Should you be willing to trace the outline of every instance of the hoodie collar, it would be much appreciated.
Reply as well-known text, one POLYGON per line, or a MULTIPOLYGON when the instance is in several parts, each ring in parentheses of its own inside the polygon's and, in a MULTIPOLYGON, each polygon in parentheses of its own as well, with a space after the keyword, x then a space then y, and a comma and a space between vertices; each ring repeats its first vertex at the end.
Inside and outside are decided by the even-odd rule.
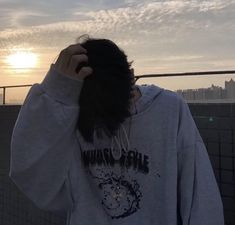
MULTIPOLYGON (((152 84, 141 84, 143 85, 136 84, 137 88, 140 90, 141 94, 141 96, 135 103, 138 114, 139 113, 143 111, 150 106, 154 99, 158 98, 157 97, 164 89, 156 85, 152 84)), ((131 113, 133 114, 135 113, 135 109, 134 107, 131 113)))

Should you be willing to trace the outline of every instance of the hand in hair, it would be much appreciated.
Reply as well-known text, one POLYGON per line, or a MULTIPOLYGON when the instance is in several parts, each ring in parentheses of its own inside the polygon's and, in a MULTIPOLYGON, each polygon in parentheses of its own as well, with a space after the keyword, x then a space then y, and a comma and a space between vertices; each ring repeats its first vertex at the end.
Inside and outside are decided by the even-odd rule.
POLYGON ((87 66, 86 65, 88 61, 88 58, 86 54, 87 52, 88 51, 79 44, 75 44, 69 46, 61 51, 57 60, 54 66, 55 69, 63 74, 67 75, 79 80, 84 80, 84 78, 92 74, 92 68, 87 66))

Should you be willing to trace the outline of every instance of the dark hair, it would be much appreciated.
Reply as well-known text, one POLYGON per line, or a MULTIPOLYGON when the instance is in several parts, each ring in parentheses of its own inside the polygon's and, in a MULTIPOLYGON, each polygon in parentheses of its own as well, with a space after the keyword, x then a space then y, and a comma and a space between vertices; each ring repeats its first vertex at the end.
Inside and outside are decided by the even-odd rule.
POLYGON ((93 142, 93 138, 94 130, 97 129, 97 134, 100 139, 102 136, 102 130, 110 137, 116 134, 116 132, 120 125, 127 117, 131 116, 130 109, 134 79, 134 75, 131 70, 131 63, 127 61, 127 57, 124 52, 113 42, 107 39, 94 39, 87 36, 85 40, 78 42, 87 50, 88 62, 88 66, 92 67, 93 73, 85 78, 79 99, 79 115, 77 123, 77 127, 84 139, 88 142, 93 142))

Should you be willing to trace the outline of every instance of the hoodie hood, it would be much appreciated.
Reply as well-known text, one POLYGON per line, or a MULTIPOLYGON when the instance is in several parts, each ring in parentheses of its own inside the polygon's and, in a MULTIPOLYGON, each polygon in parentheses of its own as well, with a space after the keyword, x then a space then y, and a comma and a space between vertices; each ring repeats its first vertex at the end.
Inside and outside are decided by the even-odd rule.
MULTIPOLYGON (((137 88, 140 90, 141 96, 135 103, 137 111, 137 114, 142 112, 148 108, 157 97, 164 89, 161 87, 151 84, 147 84, 137 85, 136 83, 137 88)), ((136 112, 132 111, 132 114, 136 112)))

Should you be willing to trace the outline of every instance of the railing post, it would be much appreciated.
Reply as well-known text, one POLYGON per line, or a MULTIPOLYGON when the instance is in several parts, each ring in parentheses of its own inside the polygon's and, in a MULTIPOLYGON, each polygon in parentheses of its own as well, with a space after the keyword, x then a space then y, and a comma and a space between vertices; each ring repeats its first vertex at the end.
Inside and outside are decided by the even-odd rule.
POLYGON ((5 105, 5 95, 6 87, 3 87, 3 105, 5 105))

